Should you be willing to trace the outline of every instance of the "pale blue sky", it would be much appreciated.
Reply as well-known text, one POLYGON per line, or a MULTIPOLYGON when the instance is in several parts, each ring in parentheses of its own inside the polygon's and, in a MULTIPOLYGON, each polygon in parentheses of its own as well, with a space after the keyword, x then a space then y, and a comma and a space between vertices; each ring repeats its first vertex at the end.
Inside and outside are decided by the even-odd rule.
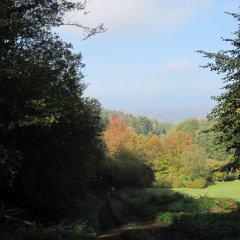
POLYGON ((142 108, 189 107, 213 107, 216 103, 210 99, 212 95, 219 95, 222 84, 221 77, 214 72, 197 67, 207 62, 196 50, 216 51, 230 48, 229 43, 223 42, 220 37, 233 37, 232 33, 238 28, 236 20, 223 12, 239 12, 239 1, 235 0, 106 0, 91 0, 88 6, 89 14, 85 15, 74 13, 70 14, 69 18, 90 26, 103 22, 108 30, 106 33, 95 36, 85 41, 81 41, 82 37, 81 31, 74 27, 61 27, 60 32, 63 39, 74 44, 74 51, 83 53, 83 62, 87 65, 84 71, 85 77, 84 81, 89 85, 84 95, 98 98, 103 107, 111 109, 142 108))

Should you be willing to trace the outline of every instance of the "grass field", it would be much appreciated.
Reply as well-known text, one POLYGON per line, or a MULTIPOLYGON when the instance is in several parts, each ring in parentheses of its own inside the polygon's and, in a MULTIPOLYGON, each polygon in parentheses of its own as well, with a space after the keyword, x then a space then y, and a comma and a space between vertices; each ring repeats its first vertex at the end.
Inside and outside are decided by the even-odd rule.
MULTIPOLYGON (((240 240, 240 181, 234 181, 232 182, 223 182, 212 185, 205 189, 181 189, 159 188, 135 189, 127 189, 119 193, 118 197, 132 209, 140 215, 145 223, 153 222, 158 224, 158 228, 155 229, 150 227, 142 230, 139 237, 138 230, 131 230, 127 232, 129 236, 121 238, 132 240, 142 239, 155 240, 159 239, 176 240, 178 239, 193 240, 191 239, 200 240, 206 239, 211 240, 240 240)), ((132 222, 131 225, 136 226, 132 222)))
POLYGON ((211 185, 204 189, 200 189, 182 188, 167 189, 161 188, 148 188, 147 191, 150 192, 158 194, 179 192, 185 194, 195 197, 205 196, 217 198, 228 198, 240 202, 240 182, 238 179, 237 181, 227 182, 221 182, 211 185))

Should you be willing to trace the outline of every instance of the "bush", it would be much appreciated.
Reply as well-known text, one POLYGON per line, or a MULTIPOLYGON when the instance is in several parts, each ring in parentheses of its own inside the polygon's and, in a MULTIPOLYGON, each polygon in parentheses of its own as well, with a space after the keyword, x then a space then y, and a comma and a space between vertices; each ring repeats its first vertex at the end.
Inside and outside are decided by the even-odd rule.
POLYGON ((156 172, 155 175, 155 179, 154 186, 159 187, 161 187, 166 188, 171 187, 171 182, 169 182, 168 175, 164 174, 159 173, 161 172, 156 172))
POLYGON ((239 179, 240 171, 239 169, 237 169, 234 171, 231 170, 227 175, 226 180, 231 181, 239 179))
POLYGON ((183 187, 190 188, 199 188, 197 189, 205 188, 207 185, 207 181, 205 178, 201 177, 199 177, 193 180, 192 179, 188 179, 184 180, 184 176, 180 175, 168 175, 164 174, 164 175, 160 173, 156 173, 155 178, 155 184, 153 184, 157 187, 170 188, 179 188, 183 187))
POLYGON ((230 172, 219 171, 221 170, 216 171, 211 174, 211 179, 213 182, 226 181, 224 180, 228 181, 231 181, 239 179, 240 174, 240 170, 238 169, 234 170, 236 171, 231 170, 230 172))
POLYGON ((32 239, 37 240, 94 240, 96 239, 96 235, 93 229, 88 227, 83 223, 78 224, 78 223, 74 224, 43 228, 44 227, 36 227, 32 228, 20 225, 21 224, 11 223, 4 223, 6 224, 1 224, 0 235, 0 239, 3 240, 28 240, 32 239))
POLYGON ((182 180, 181 176, 174 176, 176 175, 172 176, 171 181, 171 186, 174 188, 180 188, 184 186, 183 183, 183 178, 182 180))
POLYGON ((169 188, 177 188, 184 187, 183 180, 184 179, 180 176, 172 174, 161 174, 160 172, 156 172, 158 173, 155 173, 155 181, 154 185, 158 187, 169 188))
POLYGON ((215 171, 217 172, 213 172, 211 176, 211 180, 214 182, 222 181, 226 180, 227 176, 227 173, 225 172, 215 171))
POLYGON ((174 222, 174 215, 171 213, 168 212, 164 213, 160 213, 156 218, 156 220, 163 223, 167 225, 173 224, 174 222))
POLYGON ((206 179, 205 179, 201 177, 198 178, 194 180, 193 179, 193 184, 194 188, 198 188, 199 189, 204 188, 207 186, 207 182, 206 179))
POLYGON ((201 189, 206 187, 207 186, 207 182, 206 179, 205 179, 201 177, 197 178, 193 180, 189 179, 189 180, 184 181, 184 187, 189 188, 194 188, 201 189))
POLYGON ((142 157, 137 154, 126 149, 122 148, 116 152, 110 157, 108 157, 103 165, 103 169, 104 175, 108 176, 109 180, 108 181, 120 187, 141 187, 150 186, 154 180, 154 176, 151 167, 144 163, 142 157))

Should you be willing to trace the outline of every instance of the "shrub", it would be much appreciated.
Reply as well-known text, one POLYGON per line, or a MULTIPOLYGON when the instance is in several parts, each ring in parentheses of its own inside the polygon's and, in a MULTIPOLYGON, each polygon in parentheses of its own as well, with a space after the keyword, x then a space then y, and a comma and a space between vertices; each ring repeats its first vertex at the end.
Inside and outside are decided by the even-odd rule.
POLYGON ((181 176, 172 176, 171 186, 174 188, 179 188, 184 186, 183 183, 183 178, 182 180, 181 176))
POLYGON ((185 181, 184 182, 184 187, 189 188, 195 188, 199 189, 204 188, 207 186, 207 182, 206 179, 205 179, 201 177, 197 178, 193 180, 189 179, 185 181))
POLYGON ((211 176, 211 180, 214 182, 218 181, 222 181, 226 180, 227 176, 227 173, 225 172, 215 171, 217 172, 213 172, 211 176))
POLYGON ((30 239, 38 240, 96 240, 96 234, 92 228, 87 227, 85 223, 79 223, 64 225, 45 227, 38 226, 34 227, 26 226, 20 223, 16 223, 8 220, 1 224, 0 231, 0 240, 32 240, 30 239))
POLYGON ((234 170, 236 171, 231 170, 227 175, 226 180, 230 181, 237 180, 238 179, 240 174, 240 170, 238 169, 234 170))
POLYGON ((174 215, 171 213, 168 212, 164 213, 160 213, 156 218, 156 220, 163 223, 167 225, 173 224, 174 220, 174 215))
POLYGON ((155 175, 155 180, 154 185, 158 187, 161 187, 166 188, 171 187, 171 182, 169 180, 168 175, 164 174, 159 173, 161 172, 156 172, 155 175))
POLYGON ((207 182, 206 179, 205 179, 201 177, 198 178, 194 180, 193 181, 193 187, 195 188, 202 189, 200 188, 205 188, 207 186, 207 182))

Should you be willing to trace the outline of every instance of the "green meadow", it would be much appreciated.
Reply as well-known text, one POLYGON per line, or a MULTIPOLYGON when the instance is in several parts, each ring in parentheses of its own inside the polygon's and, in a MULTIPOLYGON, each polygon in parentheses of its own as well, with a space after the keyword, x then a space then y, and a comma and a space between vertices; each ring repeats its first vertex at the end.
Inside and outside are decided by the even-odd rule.
POLYGON ((202 189, 182 188, 172 188, 171 190, 166 188, 149 188, 148 187, 147 192, 151 192, 156 194, 171 193, 177 192, 198 198, 198 197, 205 196, 216 198, 228 198, 240 202, 240 180, 235 180, 237 181, 225 182, 221 182, 210 185, 206 188, 202 189))

